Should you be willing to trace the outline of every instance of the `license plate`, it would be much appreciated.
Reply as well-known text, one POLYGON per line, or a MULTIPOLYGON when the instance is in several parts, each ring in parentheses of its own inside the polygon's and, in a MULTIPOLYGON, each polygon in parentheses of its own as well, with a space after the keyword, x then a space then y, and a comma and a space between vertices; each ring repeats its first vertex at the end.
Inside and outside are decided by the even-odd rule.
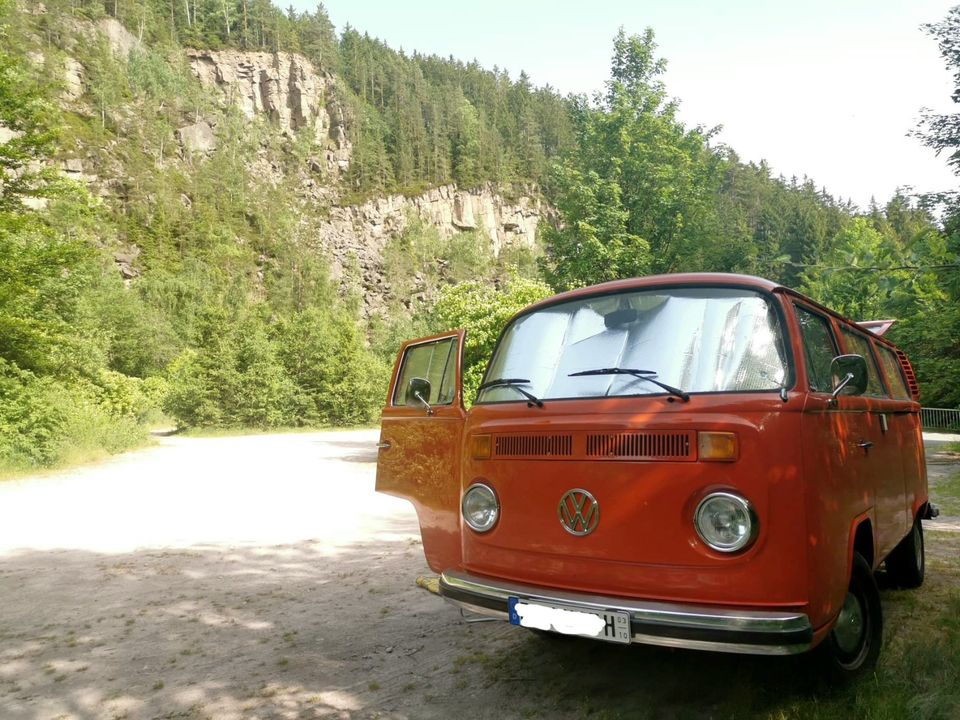
POLYGON ((529 600, 511 596, 508 600, 509 620, 511 624, 570 635, 592 638, 611 642, 624 643, 631 643, 630 618, 628 612, 601 610, 596 611, 529 600))

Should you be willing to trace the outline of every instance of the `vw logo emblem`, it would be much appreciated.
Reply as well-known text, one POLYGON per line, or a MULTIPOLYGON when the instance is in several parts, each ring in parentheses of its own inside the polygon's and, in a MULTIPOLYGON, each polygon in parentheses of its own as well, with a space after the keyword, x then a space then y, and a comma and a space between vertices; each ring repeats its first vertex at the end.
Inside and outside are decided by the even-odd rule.
POLYGON ((558 515, 561 524, 566 531, 575 536, 585 536, 591 533, 597 526, 599 522, 599 505, 596 499, 588 491, 581 489, 573 489, 566 492, 561 498, 558 508, 558 515))

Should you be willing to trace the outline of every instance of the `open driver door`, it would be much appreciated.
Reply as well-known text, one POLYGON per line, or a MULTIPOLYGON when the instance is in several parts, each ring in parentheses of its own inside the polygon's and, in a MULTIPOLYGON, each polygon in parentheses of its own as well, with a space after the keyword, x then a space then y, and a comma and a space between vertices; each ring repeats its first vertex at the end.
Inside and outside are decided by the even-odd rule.
POLYGON ((462 353, 465 331, 460 330, 406 342, 400 350, 394 369, 386 404, 382 416, 375 490, 410 500, 418 515, 424 552, 429 566, 437 573, 461 566, 460 517, 460 465, 465 417, 462 394, 462 353))

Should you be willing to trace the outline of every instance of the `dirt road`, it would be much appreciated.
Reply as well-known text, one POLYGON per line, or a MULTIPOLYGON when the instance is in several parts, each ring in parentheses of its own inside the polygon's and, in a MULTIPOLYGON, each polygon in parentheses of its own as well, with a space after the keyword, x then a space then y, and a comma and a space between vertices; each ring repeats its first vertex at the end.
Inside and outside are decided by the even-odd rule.
POLYGON ((375 431, 203 439, 164 438, 157 447, 98 466, 53 476, 0 484, 0 719, 5 720, 75 719, 412 718, 616 717, 624 710, 643 710, 642 717, 669 717, 681 706, 688 717, 711 716, 737 693, 751 693, 754 710, 768 702, 755 688, 769 688, 769 707, 779 707, 797 692, 797 659, 778 660, 560 640, 548 641, 501 623, 466 624, 456 610, 413 584, 417 575, 426 573, 415 516, 407 503, 373 493, 375 431))

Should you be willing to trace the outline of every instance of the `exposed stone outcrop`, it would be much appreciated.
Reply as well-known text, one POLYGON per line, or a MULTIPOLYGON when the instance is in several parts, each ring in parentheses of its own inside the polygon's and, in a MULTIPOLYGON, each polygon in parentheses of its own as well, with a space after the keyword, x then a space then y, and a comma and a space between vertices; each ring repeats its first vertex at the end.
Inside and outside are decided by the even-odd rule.
POLYGON ((12 140, 22 136, 22 132, 15 130, 13 130, 2 124, 0 124, 0 145, 6 144, 12 140))
POLYGON ((63 176, 68 179, 88 184, 96 183, 99 179, 96 174, 87 173, 83 162, 80 158, 72 157, 63 160, 60 164, 60 171, 63 176))
MULTIPOLYGON (((115 57, 127 59, 130 53, 140 45, 139 40, 114 18, 106 17, 95 23, 75 18, 62 19, 66 30, 56 36, 61 42, 61 47, 67 54, 64 60, 63 87, 60 93, 61 101, 74 106, 84 94, 86 76, 85 67, 70 54, 75 52, 78 43, 97 43, 105 39, 115 57)), ((43 61, 44 56, 40 55, 39 62, 43 61)))
POLYGON ((83 66, 78 61, 73 58, 68 56, 64 61, 63 88, 61 92, 61 98, 67 102, 74 102, 80 99, 84 91, 84 84, 85 74, 83 66))
POLYGON ((127 58, 132 50, 139 46, 139 40, 132 34, 117 20, 111 17, 106 17, 97 22, 97 28, 102 35, 107 41, 110 46, 113 53, 122 58, 127 58))
POLYGON ((177 139, 188 153, 208 153, 216 149, 217 144, 215 135, 211 126, 205 121, 201 121, 194 124, 182 127, 176 131, 176 135, 177 139))
POLYGON ((62 25, 56 35, 56 39, 61 48, 68 53, 73 53, 78 44, 97 43, 105 39, 114 55, 122 59, 126 59, 131 51, 140 45, 138 38, 128 31, 121 22, 112 17, 105 17, 96 22, 69 16, 60 16, 57 21, 62 25))
POLYGON ((140 276, 140 271, 134 266, 140 254, 139 247, 131 246, 114 252, 114 261, 124 281, 130 281, 140 276))
POLYGON ((311 62, 298 54, 257 52, 188 50, 187 54, 191 68, 203 86, 217 92, 223 105, 236 105, 249 119, 264 114, 285 133, 308 129, 324 147, 326 164, 329 170, 343 171, 348 168, 351 148, 345 132, 343 112, 334 93, 335 79, 331 74, 315 69, 311 62))
POLYGON ((549 218, 549 210, 532 187, 514 200, 507 200, 491 185, 471 191, 459 190, 454 184, 435 188, 421 195, 410 198, 396 194, 371 200, 361 205, 330 208, 330 218, 320 227, 319 238, 332 259, 331 275, 338 280, 344 280, 344 269, 351 264, 358 262, 365 290, 366 312, 373 313, 382 305, 384 291, 390 279, 384 277, 382 262, 383 252, 389 239, 402 233, 412 215, 437 228, 443 236, 449 237, 458 232, 476 229, 488 238, 495 255, 507 246, 516 245, 530 247, 534 244, 538 225, 549 218))

